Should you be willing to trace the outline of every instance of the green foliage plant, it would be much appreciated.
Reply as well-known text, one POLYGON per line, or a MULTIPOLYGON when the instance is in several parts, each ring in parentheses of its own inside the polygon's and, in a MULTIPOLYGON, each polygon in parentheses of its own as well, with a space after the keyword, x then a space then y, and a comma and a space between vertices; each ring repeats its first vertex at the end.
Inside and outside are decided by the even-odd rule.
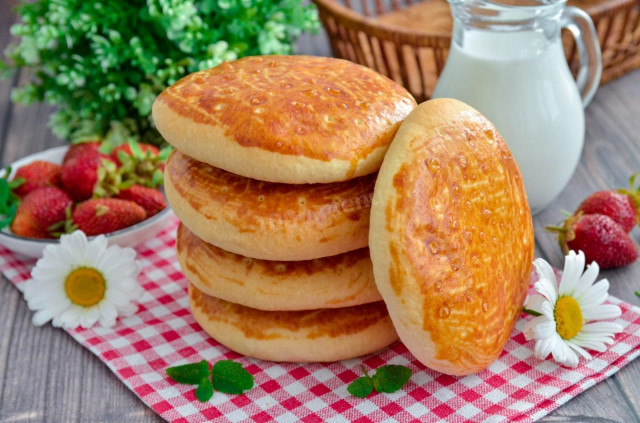
POLYGON ((47 102, 57 106, 57 110, 51 115, 49 123, 57 137, 74 142, 91 139, 103 139, 113 146, 129 140, 159 144, 161 139, 151 120, 151 106, 158 93, 188 73, 213 67, 224 61, 252 55, 292 54, 295 40, 303 32, 315 32, 320 27, 314 5, 302 5, 302 0, 120 0, 97 1, 75 0, 37 0, 19 5, 15 11, 22 20, 11 27, 11 32, 18 40, 4 51, 8 61, 0 61, 0 72, 6 77, 18 69, 28 69, 29 82, 13 91, 11 100, 21 103, 47 102))

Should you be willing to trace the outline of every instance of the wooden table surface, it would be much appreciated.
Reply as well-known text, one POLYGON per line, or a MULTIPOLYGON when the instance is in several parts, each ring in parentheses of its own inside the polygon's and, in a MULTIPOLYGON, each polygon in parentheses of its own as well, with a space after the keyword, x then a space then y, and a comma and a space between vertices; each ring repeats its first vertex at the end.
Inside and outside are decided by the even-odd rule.
MULTIPOLYGON (((0 422, 98 422, 111 421, 134 422, 156 422, 162 420, 119 381, 103 363, 64 332, 49 325, 39 328, 31 325, 31 314, 18 290, 3 277, 0 283, 0 422)), ((630 174, 640 170, 640 69, 601 87, 586 112, 586 140, 580 164, 569 185, 547 210, 535 216, 536 256, 546 258, 553 266, 562 266, 563 257, 552 235, 545 232, 544 226, 559 221, 562 210, 573 210, 584 197, 595 190, 626 185, 630 174)), ((601 422, 640 422, 640 361, 636 360, 614 375, 571 400, 541 421, 601 422)), ((24 72, 0 84, 0 161, 3 166, 22 156, 65 143, 51 134, 47 126, 48 116, 52 109, 45 105, 22 106, 10 103, 10 90, 25 78, 24 72)), ((639 306, 640 300, 634 292, 640 289, 640 260, 626 268, 603 272, 600 277, 607 277, 611 284, 610 294, 639 306)), ((16 0, 0 0, 0 50, 12 40, 8 29, 16 18, 8 9, 16 0)), ((299 43, 299 53, 329 55, 327 38, 322 35, 304 38, 299 43)), ((640 229, 635 229, 632 236, 640 245, 640 229)))

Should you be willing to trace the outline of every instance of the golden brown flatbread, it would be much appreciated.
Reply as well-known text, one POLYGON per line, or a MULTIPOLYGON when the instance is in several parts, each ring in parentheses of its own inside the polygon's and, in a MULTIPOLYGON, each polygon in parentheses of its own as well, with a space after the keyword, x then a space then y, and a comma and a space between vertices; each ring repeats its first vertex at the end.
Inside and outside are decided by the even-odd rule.
POLYGON ((370 246, 376 283, 400 337, 412 353, 426 366, 448 374, 462 375, 480 371, 498 358, 520 314, 530 280, 534 246, 532 220, 519 170, 507 146, 493 125, 480 113, 463 103, 452 99, 437 99, 423 103, 410 114, 400 128, 385 158, 376 183, 371 215, 370 246))
POLYGON ((378 301, 382 300, 375 284, 368 247, 334 256, 311 260, 299 261, 271 261, 254 259, 228 252, 203 241, 181 224, 178 229, 176 247, 178 260, 184 274, 191 283, 204 293, 227 301, 262 310, 302 310, 345 307, 378 301))
POLYGON ((225 346, 241 354, 264 360, 298 362, 328 362, 352 358, 374 352, 387 346, 398 339, 383 301, 345 308, 298 311, 262 311, 231 303, 203 294, 190 283, 189 288, 190 306, 195 319, 209 335, 225 346))
POLYGON ((306 260, 340 254, 367 246, 370 206, 376 174, 372 174, 340 183, 325 184, 296 185, 264 182, 236 175, 195 160, 175 150, 167 160, 165 168, 165 191, 169 202, 176 215, 195 235, 207 242, 231 252, 249 257, 270 260, 306 260))
POLYGON ((377 171, 385 153, 400 123, 415 106, 415 101, 409 92, 400 85, 368 68, 345 60, 325 57, 297 56, 257 56, 244 58, 186 76, 160 94, 153 105, 153 119, 162 136, 177 149, 201 161, 236 174, 259 180, 297 184, 304 183, 324 183, 342 181, 377 171))

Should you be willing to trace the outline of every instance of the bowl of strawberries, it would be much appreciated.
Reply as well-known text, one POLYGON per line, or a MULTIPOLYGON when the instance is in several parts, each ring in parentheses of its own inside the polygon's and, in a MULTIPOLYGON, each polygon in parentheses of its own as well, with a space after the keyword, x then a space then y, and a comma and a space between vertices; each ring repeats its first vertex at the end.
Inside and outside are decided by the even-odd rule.
POLYGON ((132 247, 158 234, 172 220, 173 214, 167 204, 162 187, 164 162, 169 151, 145 144, 128 143, 109 149, 98 142, 86 142, 46 150, 17 160, 0 174, 0 226, 4 226, 0 233, 0 244, 14 252, 29 257, 40 257, 48 244, 57 243, 60 235, 82 229, 88 237, 104 234, 110 243, 125 247, 132 247))

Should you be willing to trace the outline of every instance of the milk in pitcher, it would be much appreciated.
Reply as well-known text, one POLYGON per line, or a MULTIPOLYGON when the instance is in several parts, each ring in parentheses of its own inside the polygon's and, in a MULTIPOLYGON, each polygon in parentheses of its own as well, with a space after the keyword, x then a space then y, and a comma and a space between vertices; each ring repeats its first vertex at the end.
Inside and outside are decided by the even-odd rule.
POLYGON ((583 108, 595 93, 601 74, 600 52, 592 22, 584 12, 572 7, 566 7, 563 0, 530 0, 523 2, 472 0, 449 0, 454 20, 453 34, 449 55, 432 97, 452 97, 471 105, 493 122, 508 145, 521 171, 532 214, 542 210, 564 189, 576 168, 582 151, 585 133, 583 108), (581 52, 581 82, 576 83, 568 68, 560 35, 561 28, 579 24, 582 31, 572 31, 581 52), (597 42, 584 45, 585 35, 597 42))
MULTIPOLYGON (((493 122, 507 143, 521 171, 530 206, 533 213, 543 208, 560 193, 573 174, 581 154, 584 137, 584 116, 581 98, 569 72, 560 41, 556 41, 541 51, 536 51, 535 42, 528 42, 530 50, 522 49, 521 43, 498 43, 491 38, 476 34, 465 41, 470 43, 464 50, 453 43, 446 69, 432 97, 442 97, 441 92, 463 101, 480 111, 493 122)), ((517 34, 525 37, 531 34, 517 34)))

